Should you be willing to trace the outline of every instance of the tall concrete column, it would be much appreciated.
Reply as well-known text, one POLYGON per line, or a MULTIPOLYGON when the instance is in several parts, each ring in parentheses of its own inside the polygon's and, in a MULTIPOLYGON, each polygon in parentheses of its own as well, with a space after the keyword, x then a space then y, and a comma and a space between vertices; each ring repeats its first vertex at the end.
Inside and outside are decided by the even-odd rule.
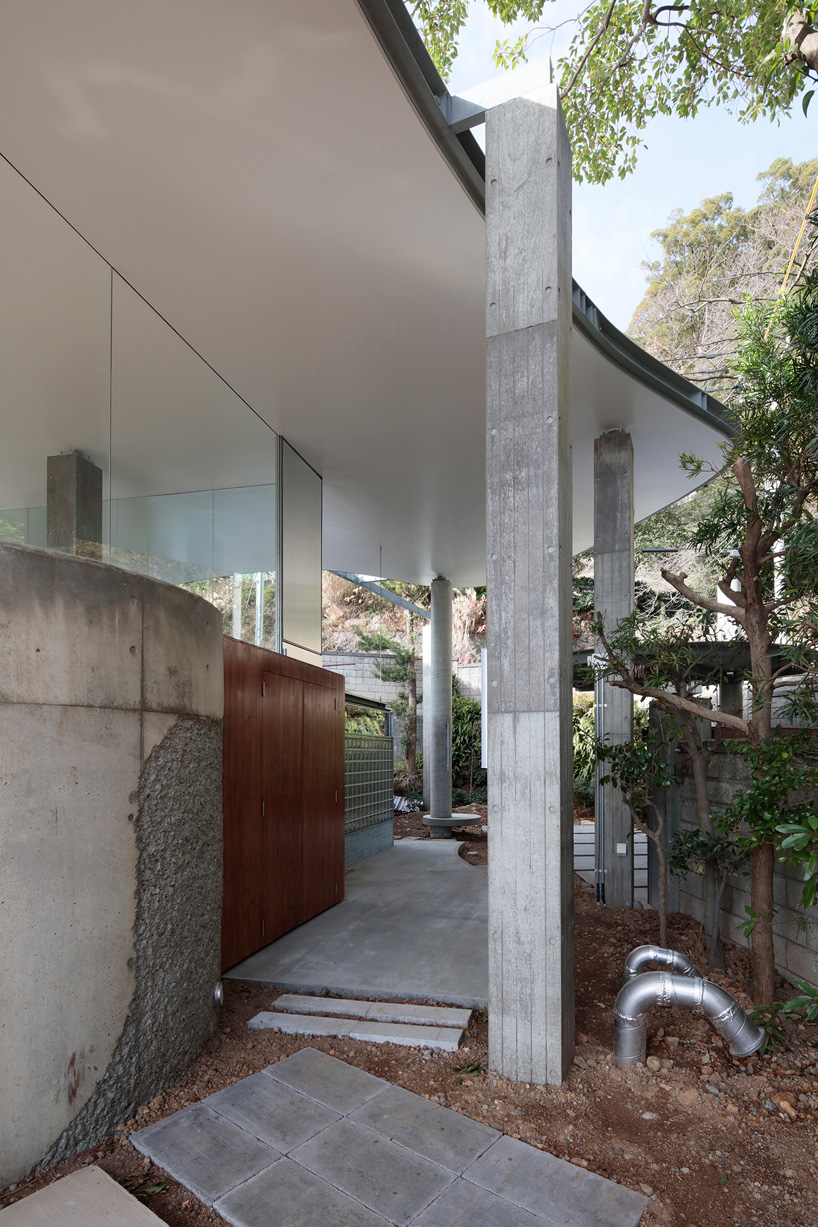
POLYGON ((430 637, 431 659, 429 694, 431 711, 427 714, 424 706, 424 725, 429 720, 429 752, 430 834, 432 838, 451 837, 450 825, 440 827, 433 825, 436 819, 451 820, 452 810, 451 728, 452 724, 452 587, 450 581, 438 576, 431 584, 431 628, 430 637))
POLYGON ((489 866, 489 1061, 491 1069, 505 1078, 542 1084, 562 1082, 572 1059, 574 1036, 571 701, 572 679, 571 566, 572 544, 572 474, 570 418, 571 244, 571 152, 555 85, 488 111, 486 129, 487 359, 488 745, 489 823, 492 851, 489 866))
POLYGON ((423 709, 422 740, 423 766, 423 804, 426 811, 431 809, 431 791, 430 787, 431 769, 431 752, 430 745, 431 715, 433 708, 431 692, 431 626, 428 621, 422 628, 422 676, 421 697, 423 709))
MULTIPOLYGON (((608 431, 594 441, 594 609, 603 615, 606 628, 612 629, 618 620, 633 612, 634 569, 633 522, 633 449, 631 437, 626 431, 608 431)), ((633 852, 632 819, 619 790, 610 783, 597 784, 596 799, 598 856, 601 850, 604 871, 601 881, 604 894, 600 901, 612 906, 629 907, 633 901, 633 852)), ((597 739, 613 745, 631 741, 633 733, 633 695, 606 682, 598 687, 595 719, 597 739)))
POLYGON ((102 529, 102 504, 103 474, 99 467, 81 453, 75 451, 47 457, 47 542, 48 548, 99 559, 101 555, 102 529))

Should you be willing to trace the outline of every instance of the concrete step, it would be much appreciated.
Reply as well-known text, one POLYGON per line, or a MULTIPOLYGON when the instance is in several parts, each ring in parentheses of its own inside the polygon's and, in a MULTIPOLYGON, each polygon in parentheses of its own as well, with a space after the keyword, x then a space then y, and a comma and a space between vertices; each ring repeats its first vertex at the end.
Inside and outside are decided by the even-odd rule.
POLYGON ((350 1016, 371 1021, 412 1024, 463 1029, 468 1025, 472 1011, 465 1008, 424 1006, 404 1003, 336 998, 322 998, 293 994, 283 994, 273 1003, 277 1012, 319 1015, 350 1016))
POLYGON ((372 1043, 389 1043, 452 1052, 457 1051, 463 1035, 462 1029, 427 1026, 408 1023, 378 1022, 337 1017, 294 1015, 272 1011, 258 1013, 247 1024, 250 1029, 269 1029, 276 1028, 287 1034, 345 1037, 372 1043))
POLYGON ((155 1227, 161 1220, 97 1166, 80 1169, 13 1204, 0 1212, 1 1227, 155 1227))

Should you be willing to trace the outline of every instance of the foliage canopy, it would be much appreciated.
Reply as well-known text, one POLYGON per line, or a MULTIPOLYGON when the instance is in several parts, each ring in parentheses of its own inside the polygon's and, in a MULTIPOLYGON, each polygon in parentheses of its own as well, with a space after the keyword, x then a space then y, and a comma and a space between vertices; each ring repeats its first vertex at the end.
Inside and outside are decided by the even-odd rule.
MULTIPOLYGON (((725 105, 746 121, 762 117, 772 119, 789 114, 799 95, 806 110, 811 97, 810 82, 818 79, 818 34, 812 29, 817 6, 809 3, 792 10, 777 4, 754 4, 747 0, 695 0, 667 4, 657 0, 594 0, 576 14, 573 40, 557 74, 573 149, 575 177, 601 183, 634 170, 645 126, 655 115, 695 116, 699 110, 715 104, 725 105)), ((419 0, 409 8, 444 79, 452 68, 468 9, 467 0, 419 0)), ((533 38, 553 30, 541 21, 545 6, 544 0, 487 0, 489 10, 505 24, 524 17, 533 27, 515 41, 498 41, 494 59, 499 66, 511 67, 524 60, 533 38)))

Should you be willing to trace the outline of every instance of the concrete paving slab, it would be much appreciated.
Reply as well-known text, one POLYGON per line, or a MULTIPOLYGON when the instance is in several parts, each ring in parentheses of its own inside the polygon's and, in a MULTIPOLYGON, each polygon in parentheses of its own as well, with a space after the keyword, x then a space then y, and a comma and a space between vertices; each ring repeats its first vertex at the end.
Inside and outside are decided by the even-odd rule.
POLYGON ((1 1227, 109 1227, 157 1227, 161 1220, 97 1166, 81 1169, 24 1198, 0 1212, 1 1227))
POLYGON ((359 863, 346 875, 345 900, 227 971, 226 977, 261 982, 300 993, 329 991, 351 998, 377 997, 383 1000, 415 1001, 429 999, 467 1007, 486 1008, 488 992, 488 898, 486 866, 469 866, 458 855, 458 842, 445 840, 403 841, 359 863))
POLYGON ((414 1220, 413 1227, 543 1227, 543 1220, 518 1206, 467 1181, 459 1179, 414 1220))
POLYGON ((375 1043, 391 1043, 403 1046, 422 1047, 455 1053, 459 1047, 463 1033, 461 1029, 437 1028, 413 1024, 363 1021, 354 1023, 348 1034, 350 1038, 375 1043))
POLYGON ((218 1201, 214 1207, 219 1214, 236 1227, 270 1227, 273 1220, 277 1227, 384 1227, 387 1221, 337 1189, 328 1182, 285 1157, 263 1172, 247 1181, 218 1201))
POLYGON ((358 1025, 355 1020, 329 1017, 312 1017, 300 1015, 291 1015, 272 1011, 259 1013, 249 1020, 248 1027, 252 1029, 269 1029, 276 1028, 287 1034, 295 1034, 337 1037, 350 1035, 354 1027, 358 1025))
POLYGON ((277 1011, 318 1015, 351 1016, 372 1021, 404 1022, 441 1027, 455 1027, 463 1029, 468 1026, 472 1010, 450 1006, 441 1007, 390 1002, 308 996, 285 993, 274 1002, 277 1011))
POLYGON ((390 1021, 422 1025, 464 1029, 470 1021, 472 1010, 451 1006, 445 1007, 425 1006, 397 1003, 372 1003, 366 1019, 376 1021, 390 1021))
POLYGON ((284 993, 274 1001, 274 1010, 302 1014, 338 1016, 338 1014, 362 1019, 366 1017, 373 1003, 369 1001, 347 998, 308 996, 290 993, 284 993))
POLYGON ((552 1227, 636 1227, 648 1202, 646 1198, 624 1187, 514 1139, 503 1136, 463 1173, 466 1179, 537 1215, 552 1227))
POLYGON ((470 1165, 502 1135, 496 1130, 431 1102, 402 1088, 390 1085, 350 1115, 350 1119, 360 1123, 457 1174, 470 1165))
POLYGON ((324 1053, 307 1048, 266 1068, 264 1073, 341 1114, 346 1114, 353 1111, 390 1084, 383 1080, 324 1053))
POLYGON ((202 1103, 197 1103, 132 1135, 130 1139, 134 1146, 194 1193, 200 1200, 210 1205, 240 1183, 255 1175, 281 1157, 280 1153, 202 1103))
POLYGON ((403 1225, 424 1209, 454 1178, 451 1172, 357 1123, 345 1118, 291 1153, 291 1158, 396 1225, 403 1225))
POLYGON ((339 1114, 293 1090, 262 1072, 251 1076, 206 1098, 203 1103, 284 1155, 339 1119, 339 1114))

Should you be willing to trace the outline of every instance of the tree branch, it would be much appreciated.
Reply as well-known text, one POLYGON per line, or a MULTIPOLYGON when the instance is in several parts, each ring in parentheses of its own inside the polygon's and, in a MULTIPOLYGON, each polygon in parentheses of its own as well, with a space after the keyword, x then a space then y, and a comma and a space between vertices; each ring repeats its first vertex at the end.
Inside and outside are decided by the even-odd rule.
POLYGON ((749 733, 749 723, 739 717, 705 707, 668 691, 641 686, 635 681, 608 679, 611 686, 628 690, 637 695, 654 699, 696 717, 737 729, 745 734, 749 733))
POLYGON ((695 605, 714 613, 721 614, 731 617, 741 625, 745 626, 745 614, 744 609, 737 606, 724 604, 712 599, 707 598, 691 589, 685 583, 686 573, 676 575, 663 568, 661 572, 662 578, 667 582, 681 595, 695 605))
POLYGON ((568 95, 583 71, 594 50, 599 42, 607 32, 618 0, 612 0, 602 24, 592 40, 567 84, 560 90, 563 97, 568 95))
POLYGON ((804 11, 796 9, 790 16, 782 34, 782 41, 787 49, 786 56, 789 63, 795 60, 801 60, 814 70, 818 70, 818 33, 813 29, 812 25, 804 11))

